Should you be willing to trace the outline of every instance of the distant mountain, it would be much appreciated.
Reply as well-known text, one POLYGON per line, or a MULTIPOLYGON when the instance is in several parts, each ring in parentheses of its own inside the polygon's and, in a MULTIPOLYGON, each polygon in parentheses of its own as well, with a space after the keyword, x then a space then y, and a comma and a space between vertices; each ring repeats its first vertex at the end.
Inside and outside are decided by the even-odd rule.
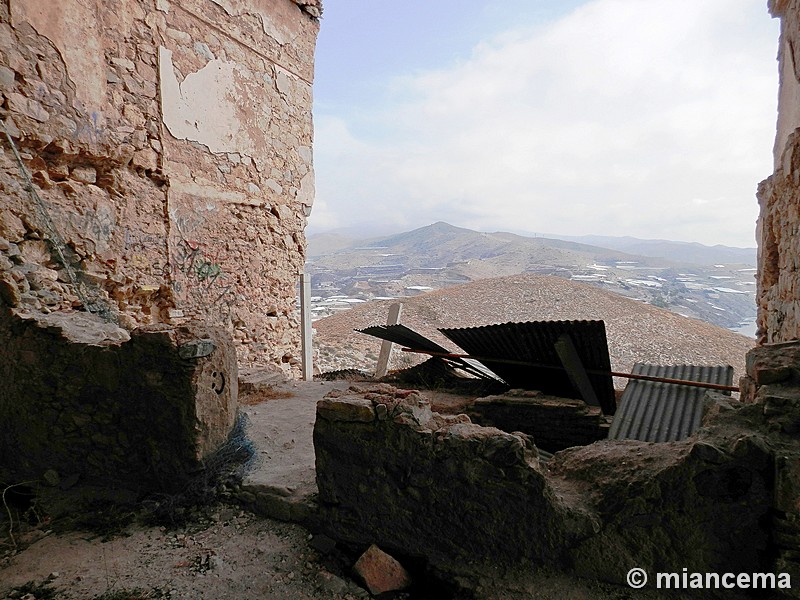
POLYGON ((490 261, 494 269, 500 269, 493 274, 511 274, 527 270, 583 264, 588 260, 630 260, 664 265, 664 261, 653 261, 621 251, 557 239, 527 237, 503 232, 489 233, 453 226, 444 222, 437 223, 398 234, 366 240, 352 240, 350 246, 342 247, 347 239, 316 236, 309 239, 309 256, 315 258, 315 264, 341 268, 403 261, 407 268, 440 268, 470 261, 490 261))
POLYGON ((318 234, 309 237, 307 241, 307 255, 311 258, 322 256, 346 249, 353 246, 356 242, 357 238, 347 234, 331 232, 318 234))
POLYGON ((709 246, 695 242, 643 239, 627 236, 620 237, 599 235, 574 236, 555 234, 537 234, 530 236, 501 232, 487 233, 454 226, 444 222, 438 222, 431 225, 400 233, 381 236, 366 237, 353 230, 338 230, 334 232, 316 234, 308 237, 308 254, 312 257, 318 257, 348 249, 370 247, 379 247, 409 249, 418 244, 420 249, 436 250, 438 256, 444 252, 475 244, 490 244, 500 248, 503 243, 522 243, 596 254, 601 249, 611 250, 637 257, 659 258, 670 262, 703 265, 726 264, 755 266, 757 251, 755 247, 745 248, 721 245, 709 246), (449 245, 458 241, 458 245, 454 248, 449 245))
POLYGON ((665 240, 656 240, 640 239, 632 237, 617 237, 596 235, 576 236, 546 235, 549 237, 619 250, 627 253, 650 257, 663 258, 671 261, 703 265, 724 264, 756 265, 757 248, 743 248, 720 245, 708 246, 694 242, 681 242, 665 240))

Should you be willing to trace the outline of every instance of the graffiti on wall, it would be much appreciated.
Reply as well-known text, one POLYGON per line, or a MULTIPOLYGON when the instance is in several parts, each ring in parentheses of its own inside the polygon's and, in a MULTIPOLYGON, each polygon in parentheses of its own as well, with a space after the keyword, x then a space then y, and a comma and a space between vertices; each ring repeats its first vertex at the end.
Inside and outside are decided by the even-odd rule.
POLYGON ((78 141, 96 144, 105 140, 107 130, 102 124, 102 119, 100 114, 96 112, 92 112, 88 120, 82 123, 77 123, 73 134, 73 138, 78 141))
POLYGON ((235 304, 236 296, 234 286, 230 283, 222 267, 219 252, 212 253, 205 243, 184 239, 178 244, 172 259, 173 267, 175 271, 172 283, 175 293, 191 297, 199 304, 209 308, 225 306, 229 308, 235 304))

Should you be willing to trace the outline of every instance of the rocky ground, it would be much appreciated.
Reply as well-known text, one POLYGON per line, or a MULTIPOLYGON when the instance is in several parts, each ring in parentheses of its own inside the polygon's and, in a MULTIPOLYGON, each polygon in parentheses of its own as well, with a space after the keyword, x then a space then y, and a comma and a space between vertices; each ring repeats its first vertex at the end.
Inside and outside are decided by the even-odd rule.
MULTIPOLYGON (((5 556, 0 562, 0 598, 32 600, 289 600, 358 600, 372 597, 351 575, 354 553, 338 549, 328 550, 325 539, 316 537, 301 526, 258 517, 235 506, 220 504, 207 508, 207 517, 199 517, 189 525, 175 529, 132 524, 108 538, 89 531, 53 531, 41 527, 28 532, 19 542, 31 544, 16 553, 10 551, 8 536, 4 540, 5 556)), ((411 591, 382 594, 381 599, 411 600, 470 597, 479 600, 530 600, 629 600, 636 598, 659 600, 659 595, 575 578, 559 573, 545 571, 538 573, 502 573, 497 580, 483 581, 478 589, 466 597, 434 587, 431 582, 417 579, 411 591)))

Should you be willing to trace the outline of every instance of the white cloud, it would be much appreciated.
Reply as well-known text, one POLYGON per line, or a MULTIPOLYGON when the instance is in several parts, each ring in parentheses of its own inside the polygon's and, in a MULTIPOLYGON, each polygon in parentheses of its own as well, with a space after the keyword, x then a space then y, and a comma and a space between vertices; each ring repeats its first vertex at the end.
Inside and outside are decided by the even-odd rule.
POLYGON ((505 229, 577 234, 588 233, 691 240, 752 246, 757 206, 754 195, 757 182, 770 174, 777 88, 777 23, 771 23, 761 0, 669 0, 595 0, 550 25, 512 31, 477 45, 470 58, 453 68, 436 70, 394 80, 392 106, 374 107, 365 118, 382 124, 374 133, 359 140, 348 123, 318 115, 316 135, 318 198, 311 221, 317 227, 387 219, 414 227, 438 219, 481 230, 505 229))

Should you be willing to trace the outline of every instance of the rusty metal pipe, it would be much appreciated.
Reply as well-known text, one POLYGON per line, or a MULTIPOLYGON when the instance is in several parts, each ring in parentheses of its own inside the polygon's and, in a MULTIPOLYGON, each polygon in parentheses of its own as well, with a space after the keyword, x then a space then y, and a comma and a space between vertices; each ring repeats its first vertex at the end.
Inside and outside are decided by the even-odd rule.
MULTIPOLYGON (((586 369, 587 374, 608 375, 630 379, 641 380, 672 384, 692 386, 722 391, 740 392, 740 388, 735 386, 667 378, 652 376, 591 369, 586 369)), ((404 352, 423 354, 441 358, 460 359, 469 359, 484 363, 495 363, 508 364, 565 371, 564 367, 560 366, 540 364, 516 360, 474 356, 466 354, 445 353, 403 348, 404 352)))

